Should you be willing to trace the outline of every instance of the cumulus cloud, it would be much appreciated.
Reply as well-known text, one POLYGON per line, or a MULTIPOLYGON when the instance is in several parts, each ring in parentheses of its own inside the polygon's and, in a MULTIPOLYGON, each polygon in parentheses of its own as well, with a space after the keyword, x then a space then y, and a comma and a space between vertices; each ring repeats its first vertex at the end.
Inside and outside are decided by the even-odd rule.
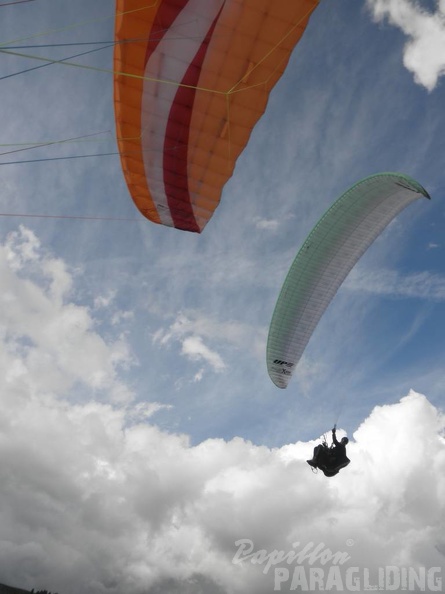
POLYGON ((45 252, 41 247, 38 239, 28 228, 20 227, 18 231, 10 234, 0 249, 0 275, 2 279, 0 321, 3 343, 3 350, 0 362, 4 378, 12 383, 21 379, 22 384, 28 384, 43 392, 67 392, 80 382, 91 391, 107 389, 109 396, 128 399, 132 396, 116 379, 117 368, 131 365, 132 360, 126 340, 118 335, 112 343, 106 343, 94 328, 95 324, 88 307, 76 304, 70 299, 73 275, 62 261, 45 252))
MULTIPOLYGON (((148 423, 128 423, 129 411, 93 402, 75 407, 52 398, 28 398, 20 409, 10 399, 3 408, 0 437, 2 463, 0 481, 2 538, 0 544, 0 574, 6 582, 25 587, 45 587, 69 593, 165 592, 236 593, 251 591, 265 594, 273 590, 278 568, 290 570, 290 577, 298 564, 268 562, 265 555, 277 551, 300 553, 302 567, 320 566, 307 552, 337 553, 344 562, 340 570, 344 580, 348 567, 368 568, 372 575, 384 566, 439 567, 443 572, 443 516, 445 496, 445 462, 444 417, 421 395, 413 392, 396 404, 376 407, 355 433, 347 451, 353 463, 334 479, 312 474, 305 461, 316 442, 299 442, 275 449, 257 446, 238 437, 228 442, 212 438, 192 447, 186 435, 171 435, 148 423)), ((290 580, 281 589, 289 592, 290 580)))
MULTIPOLYGON (((275 448, 256 445, 239 436, 231 440, 208 439, 193 446, 188 436, 165 431, 155 424, 155 412, 169 407, 153 402, 133 404, 126 398, 116 399, 116 391, 131 393, 118 374, 128 355, 122 342, 106 341, 97 330, 90 309, 75 302, 72 288, 75 280, 68 267, 43 251, 34 235, 23 228, 0 247, 3 304, 0 323, 0 401, 0 575, 3 582, 23 588, 45 589, 71 594, 156 594, 160 592, 206 594, 270 593, 280 578, 282 591, 289 591, 296 565, 308 571, 318 563, 310 555, 316 550, 330 561, 318 569, 327 570, 335 553, 342 561, 337 579, 346 579, 347 568, 368 568, 373 576, 380 566, 444 568, 445 416, 419 393, 411 392, 394 405, 378 406, 354 433, 347 451, 353 463, 332 480, 313 474, 306 462, 318 440, 292 443, 275 448), (299 563, 271 562, 281 551, 299 556, 299 563), (74 384, 82 384, 83 399, 67 397, 74 384), (107 401, 96 399, 98 385, 111 396, 107 401)), ((216 367, 224 363, 192 333, 181 334, 187 354, 216 367)))
POLYGON ((445 3, 441 0, 437 0, 437 6, 435 12, 430 12, 411 0, 366 0, 375 20, 380 22, 388 18, 388 22, 402 30, 409 39, 405 45, 403 59, 405 67, 413 73, 415 81, 430 91, 434 89, 437 84, 439 77, 445 73, 445 3))

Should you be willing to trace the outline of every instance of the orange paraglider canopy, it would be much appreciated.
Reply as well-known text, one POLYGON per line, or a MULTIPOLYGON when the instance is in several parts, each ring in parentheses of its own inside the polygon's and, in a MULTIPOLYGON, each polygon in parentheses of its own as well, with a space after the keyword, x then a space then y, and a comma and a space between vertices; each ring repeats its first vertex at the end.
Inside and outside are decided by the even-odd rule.
POLYGON ((320 0, 116 0, 116 14, 114 67, 115 71, 114 94, 117 135, 123 171, 133 200, 142 214, 154 222, 194 232, 201 232, 219 203, 223 187, 232 174, 238 157, 244 148, 255 124, 265 110, 269 93, 284 71, 291 52, 305 30, 309 17, 320 0))

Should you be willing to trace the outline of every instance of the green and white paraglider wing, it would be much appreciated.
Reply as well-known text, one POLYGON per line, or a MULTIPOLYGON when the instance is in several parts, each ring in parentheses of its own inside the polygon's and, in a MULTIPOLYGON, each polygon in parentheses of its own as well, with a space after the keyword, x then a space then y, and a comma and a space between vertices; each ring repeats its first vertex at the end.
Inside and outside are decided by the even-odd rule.
POLYGON ((396 215, 412 202, 421 197, 430 197, 422 186, 407 176, 395 173, 383 173, 366 178, 356 184, 340 197, 324 215, 308 236, 292 264, 280 293, 273 315, 269 331, 267 350, 267 365, 269 376, 277 387, 286 388, 294 370, 318 322, 347 275, 366 250, 396 215))

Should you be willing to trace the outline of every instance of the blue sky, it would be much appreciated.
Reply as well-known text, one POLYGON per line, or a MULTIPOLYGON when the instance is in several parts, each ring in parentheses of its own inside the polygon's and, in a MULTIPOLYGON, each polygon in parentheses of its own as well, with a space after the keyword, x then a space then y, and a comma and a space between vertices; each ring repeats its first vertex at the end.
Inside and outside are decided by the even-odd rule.
MULTIPOLYGON (((346 539, 355 540, 355 564, 443 565, 443 392, 445 300, 444 118, 445 8, 442 2, 324 0, 317 9, 224 191, 221 203, 202 235, 187 234, 143 221, 131 202, 116 155, 1 166, 1 213, 22 215, 0 219, 0 260, 2 284, 1 349, 3 418, 0 424, 2 470, 0 583, 70 592, 160 592, 269 592, 274 578, 251 566, 243 573, 231 561, 238 538, 249 538, 266 550, 287 549, 293 539, 328 543, 332 550, 343 550, 346 539), (348 188, 363 177, 382 171, 400 171, 421 182, 433 199, 412 204, 386 230, 351 273, 318 326, 288 390, 280 391, 268 378, 264 357, 268 327, 282 282, 302 242, 325 210, 348 188), (350 436, 352 465, 331 483, 312 475, 306 463, 315 441, 336 422, 350 436), (127 220, 81 220, 62 218, 27 218, 33 214, 127 220), (421 498, 416 490, 418 484, 426 485, 421 498), (427 471, 417 454, 429 459, 427 471)), ((111 47, 71 61, 94 67, 90 70, 55 64, 2 80, 1 162, 115 152, 111 47), (92 135, 79 141, 7 154, 25 143, 45 143, 92 135)), ((1 8, 2 43, 12 46, 113 40, 114 3, 108 0, 37 0, 1 8)), ((45 63, 2 53, 2 78, 45 63)), ((60 60, 91 47, 12 49, 60 60)))

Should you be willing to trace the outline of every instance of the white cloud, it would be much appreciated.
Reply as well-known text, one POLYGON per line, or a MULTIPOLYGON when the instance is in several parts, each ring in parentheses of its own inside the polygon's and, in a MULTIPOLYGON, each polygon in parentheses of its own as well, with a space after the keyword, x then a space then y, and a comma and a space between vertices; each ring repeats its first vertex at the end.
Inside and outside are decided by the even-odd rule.
POLYGON ((116 296, 116 291, 113 291, 109 290, 106 295, 99 295, 95 297, 94 302, 94 307, 98 309, 101 308, 106 308, 110 307, 116 296))
MULTIPOLYGON (((223 321, 208 316, 199 311, 189 310, 185 312, 180 312, 168 328, 161 328, 152 334, 153 343, 165 346, 178 342, 181 346, 181 353, 194 361, 203 360, 210 364, 214 371, 222 371, 226 366, 221 356, 215 349, 206 345, 205 341, 217 345, 220 349, 228 345, 240 349, 252 350, 262 361, 266 339, 263 328, 259 329, 239 322, 223 321)), ((194 377, 199 380, 202 376, 202 370, 194 377)))
POLYGON ((387 269, 371 270, 357 265, 351 272, 344 283, 344 287, 351 290, 367 292, 372 294, 392 296, 402 298, 416 298, 434 301, 443 301, 445 298, 445 278, 441 275, 431 273, 427 271, 409 273, 403 275, 396 271, 387 269))
POLYGON ((0 543, 0 573, 4 581, 24 587, 44 587, 70 594, 81 591, 89 594, 127 592, 186 592, 193 582, 197 593, 237 594, 251 590, 263 594, 273 590, 274 566, 264 573, 265 563, 246 561, 236 565, 232 563, 240 538, 252 541, 255 550, 281 550, 302 549, 310 543, 349 555, 348 566, 375 569, 382 565, 439 567, 444 571, 443 557, 438 551, 443 545, 443 518, 445 495, 445 463, 444 418, 422 395, 412 392, 396 404, 377 407, 355 433, 347 451, 353 463, 334 479, 312 474, 305 461, 316 442, 299 442, 275 449, 254 445, 238 437, 228 442, 212 438, 192 447, 186 436, 165 433, 149 424, 127 424, 133 412, 96 403, 73 406, 50 397, 38 398, 28 395, 21 407, 3 396, 0 443, 2 461, 0 481, 2 539, 0 543))
POLYGON ((445 73, 445 4, 442 0, 437 2, 436 12, 430 12, 410 0, 366 0, 376 21, 382 22, 385 18, 391 23, 403 31, 409 38, 404 49, 404 66, 413 73, 416 82, 422 85, 430 91, 434 89, 437 84, 439 77, 445 73))
POLYGON ((225 369, 225 365, 220 355, 205 345, 200 337, 196 336, 189 336, 182 341, 182 354, 194 361, 199 361, 203 360, 210 364, 214 371, 219 372, 225 369))
POLYGON ((210 339, 222 338, 228 341, 235 342, 241 331, 239 324, 233 323, 221 323, 204 315, 199 312, 188 311, 187 313, 180 312, 174 321, 167 330, 160 329, 153 335, 153 341, 164 345, 169 343, 170 341, 179 339, 190 334, 195 334, 203 336, 210 339))
MULTIPOLYGON (((168 345, 173 342, 179 342, 181 346, 181 354, 191 361, 198 362, 205 362, 215 372, 220 372, 224 370, 226 366, 221 356, 214 350, 205 344, 202 337, 196 331, 208 338, 210 333, 205 330, 205 325, 193 323, 188 317, 181 313, 171 325, 168 329, 160 329, 153 334, 152 339, 154 344, 158 343, 163 346, 168 345)), ((201 381, 205 371, 202 367, 194 376, 193 381, 197 382, 201 381)))
POLYGON ((204 370, 202 367, 195 375, 193 379, 194 382, 200 382, 202 379, 204 374, 204 370))
MULTIPOLYGON (((332 481, 313 475, 305 462, 317 441, 294 443, 273 449, 253 444, 240 437, 227 441, 212 438, 192 446, 188 436, 164 432, 152 422, 154 414, 171 407, 155 402, 128 404, 130 390, 119 378, 118 370, 131 362, 125 339, 117 335, 111 343, 101 338, 89 308, 70 301, 74 279, 66 265, 44 252, 33 234, 23 229, 0 248, 3 307, 1 311, 0 392, 2 414, 0 420, 0 529, 0 573, 3 581, 22 587, 45 588, 70 594, 81 591, 90 594, 181 592, 226 594, 253 591, 264 594, 273 590, 274 567, 264 573, 264 563, 232 563, 239 538, 251 540, 256 550, 289 550, 294 544, 323 543, 333 551, 347 551, 353 566, 424 565, 442 567, 445 453, 443 416, 422 396, 413 392, 396 405, 377 407, 356 432, 347 451, 353 463, 332 481), (85 398, 75 404, 65 398, 74 384, 82 384, 85 398), (93 401, 98 387, 107 393, 114 405, 93 401)), ((166 344, 178 339, 186 357, 201 363, 193 379, 200 382, 206 365, 218 372, 226 366, 221 356, 204 342, 220 335, 234 344, 242 344, 245 330, 194 314, 179 316, 157 340, 166 344)))
POLYGON ((258 216, 255 220, 255 227, 261 230, 265 230, 274 232, 278 229, 279 225, 279 221, 275 219, 260 219, 258 216))
POLYGON ((138 422, 142 422, 153 416, 157 412, 161 410, 167 410, 173 407, 170 405, 163 405, 159 403, 155 402, 141 402, 130 406, 126 411, 126 419, 131 421, 132 425, 138 422))
POLYGON ((107 343, 94 330, 95 323, 87 307, 68 301, 73 280, 73 276, 62 261, 42 251, 38 240, 30 230, 21 226, 19 231, 9 235, 4 245, 0 247, 0 274, 2 279, 0 321, 3 334, 3 352, 0 363, 8 378, 16 378, 20 375, 21 381, 33 386, 34 390, 45 392, 69 392, 76 384, 81 383, 90 391, 106 389, 112 397, 129 399, 132 394, 116 380, 117 368, 130 365, 132 360, 125 338, 117 335, 112 343, 107 343))

